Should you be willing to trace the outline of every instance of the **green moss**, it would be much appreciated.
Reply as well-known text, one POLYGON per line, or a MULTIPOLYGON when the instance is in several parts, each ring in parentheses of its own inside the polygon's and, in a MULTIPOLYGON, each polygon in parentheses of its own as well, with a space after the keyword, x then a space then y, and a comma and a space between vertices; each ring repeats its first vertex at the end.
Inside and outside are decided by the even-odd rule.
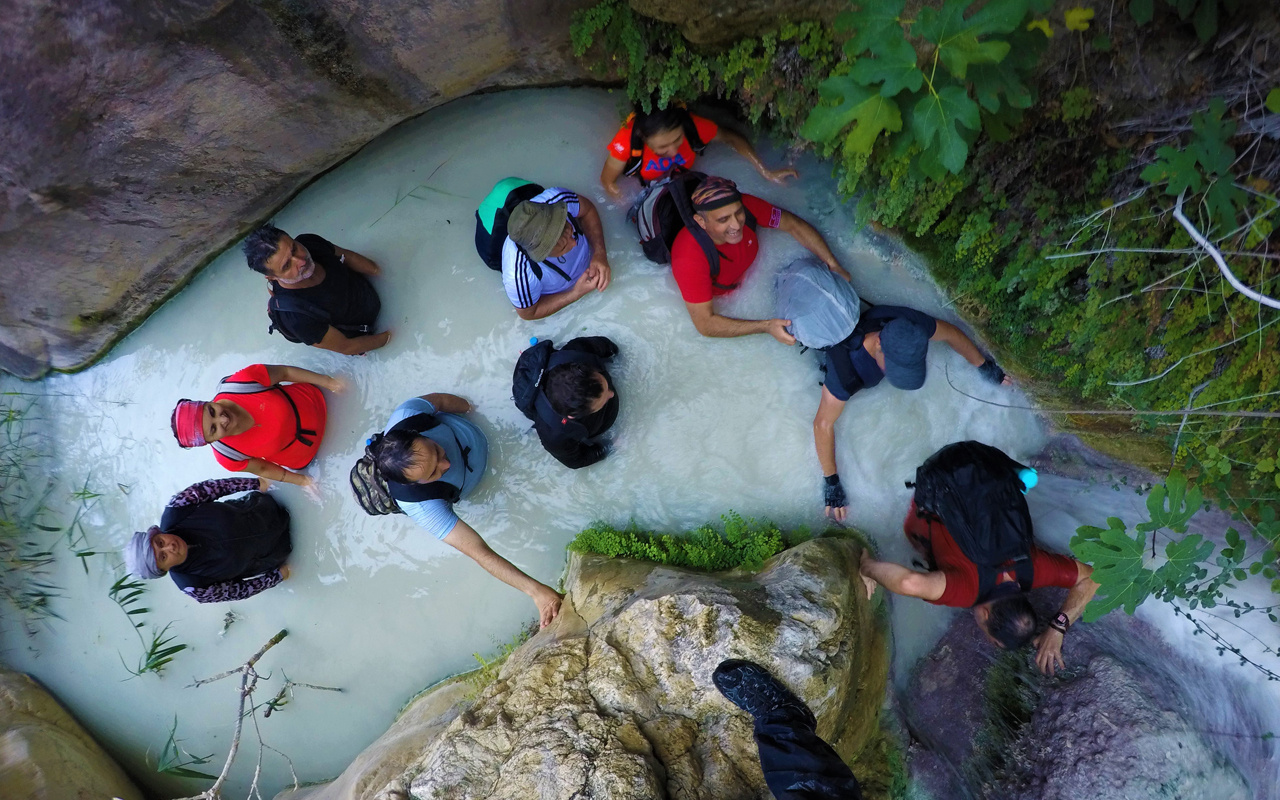
POLYGON ((1025 652, 1002 651, 986 674, 984 692, 986 717, 974 740, 974 755, 964 769, 970 778, 969 785, 987 785, 1005 772, 1011 746, 1031 719, 1043 696, 1038 677, 1025 652))
POLYGON ((882 713, 879 725, 862 750, 857 756, 847 762, 856 775, 865 800, 906 800, 909 796, 909 782, 903 746, 898 736, 893 733, 893 728, 882 713))
POLYGON ((662 534, 642 530, 633 525, 620 530, 606 523, 597 523, 580 533, 568 546, 569 551, 650 561, 661 564, 702 571, 720 571, 738 568, 757 570, 764 561, 785 549, 809 538, 807 529, 785 534, 773 523, 742 518, 732 511, 722 517, 725 526, 720 530, 709 524, 682 534, 662 534))

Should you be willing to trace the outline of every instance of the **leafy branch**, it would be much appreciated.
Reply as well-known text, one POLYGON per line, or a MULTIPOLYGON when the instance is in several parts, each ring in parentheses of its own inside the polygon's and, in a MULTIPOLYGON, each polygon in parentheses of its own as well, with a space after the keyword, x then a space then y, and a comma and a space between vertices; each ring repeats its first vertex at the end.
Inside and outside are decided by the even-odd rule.
POLYGON ((178 653, 188 649, 188 645, 182 643, 174 644, 177 637, 166 635, 173 622, 167 623, 161 630, 151 629, 149 638, 143 632, 146 622, 141 618, 151 610, 140 604, 147 588, 143 582, 126 574, 115 581, 108 591, 108 595, 124 613, 129 620, 143 650, 135 667, 130 667, 121 656, 121 661, 127 671, 135 677, 148 673, 159 675, 178 653))

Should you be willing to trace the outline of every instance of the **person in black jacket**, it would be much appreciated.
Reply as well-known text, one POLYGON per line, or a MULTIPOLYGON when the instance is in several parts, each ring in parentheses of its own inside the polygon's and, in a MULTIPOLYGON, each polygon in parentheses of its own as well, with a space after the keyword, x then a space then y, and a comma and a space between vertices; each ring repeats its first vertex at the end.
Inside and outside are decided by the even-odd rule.
POLYGON ((291 551, 289 512, 264 493, 268 481, 258 478, 226 478, 199 482, 173 496, 164 510, 159 526, 135 533, 123 552, 127 571, 143 579, 157 579, 168 573, 181 590, 201 603, 242 600, 274 586, 290 576, 286 561, 291 551), (244 497, 218 503, 218 498, 241 492, 250 492, 244 497))
POLYGON ((294 238, 267 222, 247 236, 242 247, 249 268, 265 276, 271 286, 272 296, 268 303, 271 331, 278 331, 289 340, 348 355, 359 355, 382 347, 390 341, 391 331, 376 333, 376 322, 381 306, 379 297, 367 278, 382 274, 379 266, 369 258, 336 246, 316 234, 302 234, 294 238))
POLYGON ((540 391, 546 402, 536 402, 535 428, 545 449, 568 468, 577 469, 597 463, 606 457, 608 449, 604 443, 591 441, 608 430, 616 421, 619 409, 619 400, 611 377, 603 364, 619 352, 618 347, 607 337, 581 337, 569 341, 553 356, 540 384, 540 391), (569 360, 564 357, 570 354, 583 354, 585 358, 569 360))

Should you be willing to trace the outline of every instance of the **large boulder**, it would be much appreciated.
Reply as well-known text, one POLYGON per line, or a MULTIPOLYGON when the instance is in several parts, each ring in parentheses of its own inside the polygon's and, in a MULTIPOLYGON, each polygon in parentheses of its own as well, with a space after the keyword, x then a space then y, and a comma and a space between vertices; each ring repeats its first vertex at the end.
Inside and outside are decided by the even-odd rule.
POLYGON ((0 255, 5 263, 0 293, 0 368, 31 378, 53 369, 75 369, 91 361, 182 285, 208 260, 282 205, 306 183, 396 123, 442 103, 484 88, 553 84, 586 79, 570 54, 569 16, 595 0, 448 0, 444 2, 329 0, 15 0, 0 14, 0 255))
POLYGON ((638 13, 651 18, 674 24, 691 43, 702 45, 723 45, 744 37, 752 37, 769 30, 776 29, 782 20, 830 19, 848 7, 846 0, 722 0, 706 3, 692 3, 685 0, 629 0, 630 6, 638 13))
MULTIPOLYGON (((768 798, 747 716, 718 694, 709 676, 725 657, 747 658, 761 663, 806 699, 819 719, 818 732, 849 760, 859 754, 877 730, 888 668, 885 619, 867 603, 857 576, 859 546, 845 539, 812 541, 774 557, 759 573, 699 574, 649 563, 576 554, 571 556, 564 609, 556 622, 511 655, 495 681, 442 730, 424 731, 416 744, 418 757, 383 787, 342 778, 308 796, 309 800, 402 800, 406 798, 609 798, 613 800, 768 798)), ((413 705, 436 703, 430 715, 440 718, 433 691, 413 705)), ((351 768, 367 774, 372 766, 363 756, 351 768)))
POLYGON ((32 678, 22 673, 0 669, 0 797, 30 800, 96 800, 100 798, 117 798, 121 800, 142 800, 142 794, 126 774, 54 697, 32 678))

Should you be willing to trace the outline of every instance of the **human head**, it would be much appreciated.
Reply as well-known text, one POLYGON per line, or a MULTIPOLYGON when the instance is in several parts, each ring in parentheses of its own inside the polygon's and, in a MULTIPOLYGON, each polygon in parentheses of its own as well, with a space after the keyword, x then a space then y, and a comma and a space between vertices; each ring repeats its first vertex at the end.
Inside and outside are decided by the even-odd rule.
POLYGON ((513 209, 508 219, 508 236, 524 250, 533 261, 540 262, 550 257, 562 255, 572 247, 573 237, 572 227, 568 221, 567 204, 563 201, 551 204, 536 203, 531 201, 523 201, 513 209))
POLYGON ((183 399, 177 402, 171 416, 171 429, 175 438, 181 447, 190 448, 202 446, 208 443, 205 434, 204 423, 206 402, 183 399))
POLYGON ((170 569, 184 562, 187 554, 187 543, 177 535, 164 533, 155 525, 144 531, 136 532, 124 549, 123 555, 127 572, 140 578, 148 580, 160 578, 170 569))
POLYGON ((994 600, 974 607, 973 611, 977 624, 987 637, 1003 649, 1012 650, 1019 649, 1032 639, 1038 625, 1037 617, 1034 609, 1025 595, 1020 593, 1015 595, 994 600))
POLYGON ((571 362, 553 367, 546 372, 541 385, 553 410, 566 417, 573 418, 587 416, 600 410, 614 395, 604 375, 580 362, 571 362))
POLYGON ((685 113, 677 106, 669 106, 665 108, 656 108, 646 113, 637 107, 634 118, 634 128, 649 149, 659 158, 668 158, 674 156, 685 141, 683 121, 685 113))
POLYGON ((909 390, 919 389, 925 381, 928 337, 920 327, 906 319, 899 318, 890 321, 880 332, 879 339, 884 358, 885 376, 892 385, 900 389, 909 390))
POLYGON ((315 270, 315 263, 309 251, 286 233, 270 223, 266 223, 246 236, 242 248, 249 268, 265 276, 268 280, 288 284, 301 282, 311 277, 315 270))
POLYGON ((389 433, 376 435, 370 447, 375 464, 382 475, 390 481, 406 484, 417 483, 429 483, 440 479, 451 465, 440 445, 412 431, 406 430, 394 430, 389 433))
POLYGON ((742 240, 746 219, 746 213, 741 194, 732 180, 716 176, 708 176, 692 192, 690 198, 694 211, 694 221, 705 230, 715 244, 736 244, 742 240))

